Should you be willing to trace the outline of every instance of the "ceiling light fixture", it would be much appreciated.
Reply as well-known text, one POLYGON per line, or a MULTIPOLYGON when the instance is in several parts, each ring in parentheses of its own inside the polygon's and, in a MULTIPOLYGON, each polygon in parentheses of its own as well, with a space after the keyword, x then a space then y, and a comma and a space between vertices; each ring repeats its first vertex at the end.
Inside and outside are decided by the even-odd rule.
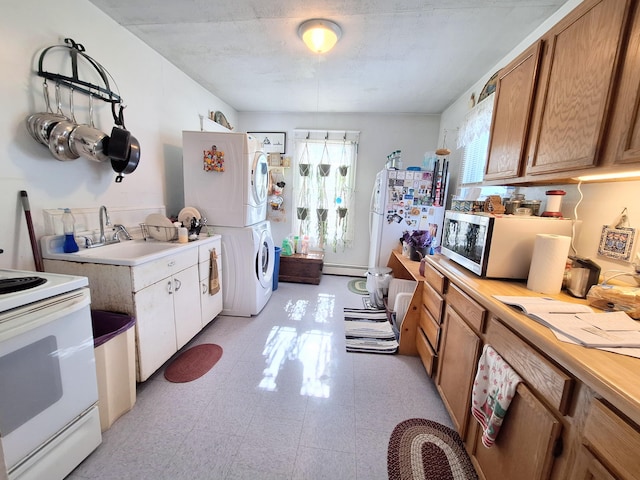
POLYGON ((321 19, 311 19, 302 23, 298 29, 298 34, 303 41, 312 52, 321 54, 327 52, 332 49, 339 39, 341 38, 342 32, 341 28, 336 23, 329 20, 321 19))

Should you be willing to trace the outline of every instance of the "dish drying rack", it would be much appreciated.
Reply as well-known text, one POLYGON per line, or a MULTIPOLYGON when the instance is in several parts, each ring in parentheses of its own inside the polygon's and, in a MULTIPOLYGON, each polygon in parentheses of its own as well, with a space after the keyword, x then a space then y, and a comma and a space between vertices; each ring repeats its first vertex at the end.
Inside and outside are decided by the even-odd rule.
POLYGON ((178 236, 178 228, 174 226, 169 227, 163 226, 149 225, 145 223, 139 223, 144 241, 150 238, 161 241, 168 241, 166 242, 177 240, 178 236))

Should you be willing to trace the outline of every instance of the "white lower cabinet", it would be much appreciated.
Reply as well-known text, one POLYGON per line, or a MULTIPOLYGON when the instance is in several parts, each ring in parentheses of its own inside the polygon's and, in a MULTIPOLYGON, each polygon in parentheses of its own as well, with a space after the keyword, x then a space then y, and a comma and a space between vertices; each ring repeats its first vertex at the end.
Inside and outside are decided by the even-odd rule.
POLYGON ((171 277, 172 285, 172 291, 169 292, 173 297, 173 306, 175 321, 176 336, 177 348, 180 349, 202 329, 199 289, 198 270, 197 264, 171 277))
POLYGON ((217 269, 220 283, 222 274, 220 251, 221 240, 219 234, 186 245, 161 258, 134 266, 125 266, 52 260, 45 260, 46 271, 88 276, 93 308, 127 314, 136 318, 136 347, 137 381, 141 382, 146 380, 222 311, 222 289, 214 295, 209 295, 209 266, 212 248, 217 250, 217 269))
POLYGON ((136 314, 136 341, 138 376, 139 381, 145 380, 177 351, 175 322, 173 312, 173 297, 167 293, 172 281, 169 277, 134 293, 134 302, 136 314))
POLYGON ((204 244, 199 246, 199 268, 200 290, 201 323, 202 329, 215 318, 222 310, 222 276, 221 253, 221 239, 217 235, 216 238, 204 244), (217 271, 217 282, 219 289, 215 294, 211 295, 211 275, 215 275, 217 271), (216 269, 212 268, 212 261, 216 260, 216 269))

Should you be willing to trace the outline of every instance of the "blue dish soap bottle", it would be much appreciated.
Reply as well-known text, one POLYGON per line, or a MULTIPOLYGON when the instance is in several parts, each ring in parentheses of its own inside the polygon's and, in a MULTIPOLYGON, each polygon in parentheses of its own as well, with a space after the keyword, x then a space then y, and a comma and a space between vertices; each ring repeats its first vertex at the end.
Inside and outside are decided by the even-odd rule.
POLYGON ((63 249, 64 253, 70 253, 77 252, 79 249, 75 239, 75 220, 69 208, 65 208, 62 217, 63 229, 65 237, 63 249))

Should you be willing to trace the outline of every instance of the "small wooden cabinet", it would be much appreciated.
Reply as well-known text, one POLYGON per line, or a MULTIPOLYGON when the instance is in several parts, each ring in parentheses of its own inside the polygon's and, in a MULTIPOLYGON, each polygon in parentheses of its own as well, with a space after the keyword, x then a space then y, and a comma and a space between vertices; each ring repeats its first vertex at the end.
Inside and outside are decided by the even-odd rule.
POLYGON ((587 0, 552 28, 543 38, 544 50, 542 61, 538 94, 536 98, 528 155, 527 174, 537 174, 561 172, 596 166, 602 146, 618 60, 622 47, 625 15, 628 5, 626 0, 587 0))
POLYGON ((638 114, 640 99, 640 25, 637 2, 629 0, 585 0, 499 73, 491 131, 489 153, 484 179, 492 184, 547 183, 568 182, 575 176, 595 173, 640 161, 640 123, 638 114))
POLYGON ((542 42, 538 41, 501 70, 498 75, 490 138, 488 157, 484 176, 484 180, 498 180, 518 177, 522 174, 525 161, 527 135, 530 122, 539 64, 542 42))
POLYGON ((614 478, 622 480, 640 480, 640 432, 598 399, 593 399, 589 411, 583 432, 583 444, 575 466, 574 479, 603 479, 614 478))
POLYGON ((482 473, 481 478, 492 479, 517 479, 540 480, 549 478, 554 458, 554 448, 563 426, 550 411, 537 399, 526 385, 522 383, 517 386, 516 394, 510 405, 495 443, 491 448, 486 448, 481 442, 481 429, 476 429, 476 435, 472 445, 472 459, 477 469, 482 473))
POLYGON ((279 281, 285 282, 304 283, 318 285, 321 279, 323 266, 324 253, 316 253, 312 254, 295 254, 286 256, 280 255, 279 277, 279 281))
POLYGON ((477 335, 451 306, 447 304, 444 321, 444 330, 436 386, 460 436, 465 439, 468 423, 470 416, 471 393, 479 358, 481 341, 477 335))
POLYGON ((607 160, 613 164, 625 164, 640 163, 640 5, 634 1, 630 31, 628 37, 628 43, 624 58, 620 79, 619 87, 615 96, 609 140, 607 148, 607 160))
POLYGON ((485 310, 457 287, 454 283, 450 283, 447 290, 445 311, 443 321, 443 334, 440 347, 438 372, 436 380, 436 386, 450 415, 461 437, 466 439, 470 417, 471 393, 474 381, 482 343, 480 335, 484 327, 485 310))

